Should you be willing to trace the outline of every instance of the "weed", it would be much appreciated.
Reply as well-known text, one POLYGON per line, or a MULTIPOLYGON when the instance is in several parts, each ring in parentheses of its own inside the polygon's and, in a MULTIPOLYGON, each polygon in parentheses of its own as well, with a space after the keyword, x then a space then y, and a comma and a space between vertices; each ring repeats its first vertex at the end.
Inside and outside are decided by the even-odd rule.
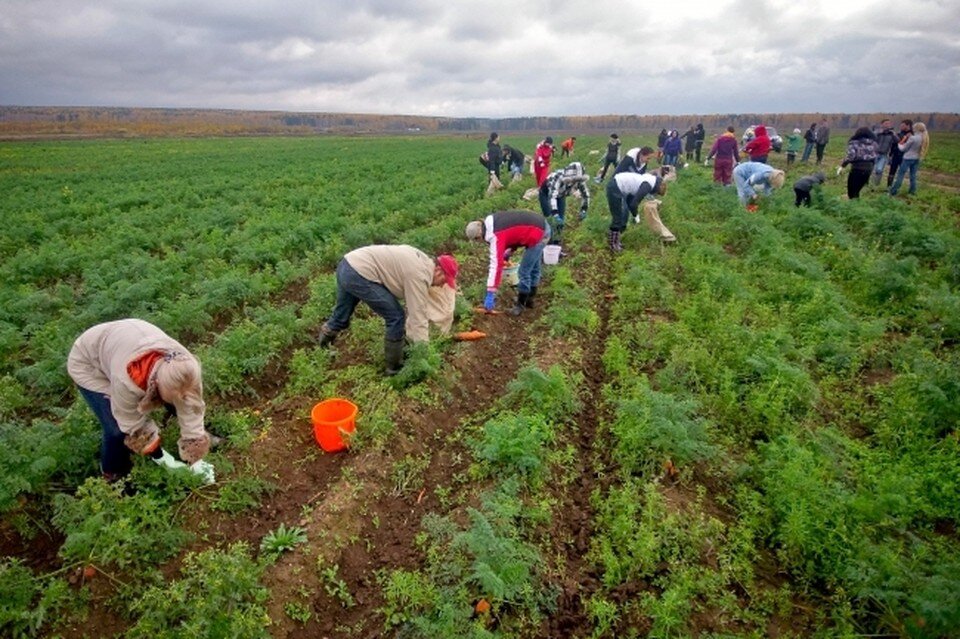
POLYGON ((306 530, 300 527, 287 527, 285 524, 281 523, 276 530, 270 532, 262 538, 260 545, 260 550, 261 554, 267 562, 271 563, 277 559, 281 554, 292 550, 298 545, 307 542, 306 530))

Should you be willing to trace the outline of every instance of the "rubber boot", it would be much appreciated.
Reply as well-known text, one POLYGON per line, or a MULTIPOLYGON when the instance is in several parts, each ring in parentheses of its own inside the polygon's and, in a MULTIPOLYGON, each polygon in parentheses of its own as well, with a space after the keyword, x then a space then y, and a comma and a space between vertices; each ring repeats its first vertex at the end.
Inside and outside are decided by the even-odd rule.
POLYGON ((514 306, 507 312, 513 316, 519 316, 523 311, 528 301, 530 293, 526 292, 518 292, 518 297, 516 302, 514 306))
POLYGON ((400 372, 403 366, 404 352, 404 339, 395 340, 385 339, 384 343, 385 363, 385 375, 392 376, 400 372))
POLYGON ((326 348, 332 345, 336 338, 339 332, 328 328, 325 323, 321 327, 318 338, 320 348, 326 348))
POLYGON ((621 233, 618 231, 608 231, 608 245, 610 250, 616 253, 622 252, 623 248, 620 241, 620 237, 621 233))
POLYGON ((524 306, 529 309, 534 308, 534 298, 537 292, 538 287, 532 286, 529 292, 526 300, 524 306))

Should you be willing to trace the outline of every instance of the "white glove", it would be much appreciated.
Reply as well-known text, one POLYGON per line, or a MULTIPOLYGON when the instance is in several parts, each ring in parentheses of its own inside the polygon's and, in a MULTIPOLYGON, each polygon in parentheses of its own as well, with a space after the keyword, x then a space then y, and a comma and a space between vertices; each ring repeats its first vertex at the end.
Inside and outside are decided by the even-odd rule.
POLYGON ((838 166, 836 170, 836 175, 840 175, 842 171, 843 167, 842 166, 838 166))
POLYGON ((637 215, 633 217, 635 225, 640 223, 640 217, 641 216, 637 215))
POLYGON ((704 160, 704 166, 709 166, 710 160, 708 159, 706 160, 704 160))
POLYGON ((201 459, 196 462, 189 467, 190 471, 201 477, 206 485, 215 483, 215 470, 213 464, 201 459))
POLYGON ((159 465, 169 469, 186 468, 187 464, 174 458, 170 453, 165 450, 162 450, 162 457, 152 460, 159 465))

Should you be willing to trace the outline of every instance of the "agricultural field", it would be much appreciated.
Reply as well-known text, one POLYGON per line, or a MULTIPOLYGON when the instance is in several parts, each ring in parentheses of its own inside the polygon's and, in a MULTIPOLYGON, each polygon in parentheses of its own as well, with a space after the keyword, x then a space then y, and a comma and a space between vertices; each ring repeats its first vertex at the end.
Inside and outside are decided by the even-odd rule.
MULTIPOLYGON (((0 574, 0 637, 624 638, 629 637, 957 637, 960 629, 960 135, 934 133, 917 196, 892 198, 868 185, 860 201, 843 200, 846 176, 834 176, 847 136, 835 131, 825 167, 829 179, 811 208, 794 209, 791 184, 808 166, 790 169, 786 187, 748 214, 732 191, 712 184, 710 167, 690 164, 664 197, 661 216, 679 240, 665 246, 641 225, 630 225, 617 258, 605 249, 609 216, 602 187, 592 184, 593 203, 585 221, 569 216, 561 262, 547 267, 537 306, 517 317, 473 313, 484 294, 486 246, 465 241, 464 224, 495 210, 537 207, 521 198, 533 176, 486 197, 485 171, 476 163, 486 137, 270 138, 28 142, 0 143, 0 574), (139 458, 126 487, 104 483, 98 469, 99 426, 66 376, 65 358, 75 337, 95 323, 124 317, 146 318, 186 345, 203 362, 208 427, 226 442, 208 457, 218 471, 213 486, 139 458), (335 301, 334 268, 345 251, 372 243, 408 243, 434 254, 451 251, 461 263, 455 330, 482 329, 487 339, 458 343, 443 335, 412 350, 400 376, 382 377, 382 321, 363 306, 333 350, 319 350, 315 334, 335 301), (356 434, 347 452, 327 455, 314 442, 309 409, 328 397, 346 397, 359 406, 356 434)), ((579 136, 573 158, 596 173, 606 136, 579 136)), ((536 138, 502 135, 504 142, 532 153, 536 138)), ((625 148, 652 143, 656 135, 623 135, 625 148)), ((175 419, 164 431, 165 448, 176 451, 175 419)), ((497 304, 507 308, 514 294, 504 286, 497 304)))

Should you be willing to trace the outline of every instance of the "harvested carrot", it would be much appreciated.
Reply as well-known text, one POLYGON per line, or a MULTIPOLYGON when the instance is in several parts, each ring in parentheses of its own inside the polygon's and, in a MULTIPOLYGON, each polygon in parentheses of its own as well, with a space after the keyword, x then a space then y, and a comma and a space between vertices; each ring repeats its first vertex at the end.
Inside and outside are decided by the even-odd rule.
POLYGON ((489 315, 498 315, 502 314, 502 311, 496 310, 487 310, 483 307, 475 307, 474 310, 477 313, 489 315))
POLYGON ((454 334, 454 339, 458 341, 473 341, 485 338, 487 334, 481 331, 475 330, 461 332, 454 334))
POLYGON ((97 574, 95 566, 88 565, 83 568, 83 577, 88 580, 94 578, 97 574))
POLYGON ((475 612, 478 614, 482 614, 486 613, 490 611, 490 603, 486 599, 482 598, 475 604, 475 612))

